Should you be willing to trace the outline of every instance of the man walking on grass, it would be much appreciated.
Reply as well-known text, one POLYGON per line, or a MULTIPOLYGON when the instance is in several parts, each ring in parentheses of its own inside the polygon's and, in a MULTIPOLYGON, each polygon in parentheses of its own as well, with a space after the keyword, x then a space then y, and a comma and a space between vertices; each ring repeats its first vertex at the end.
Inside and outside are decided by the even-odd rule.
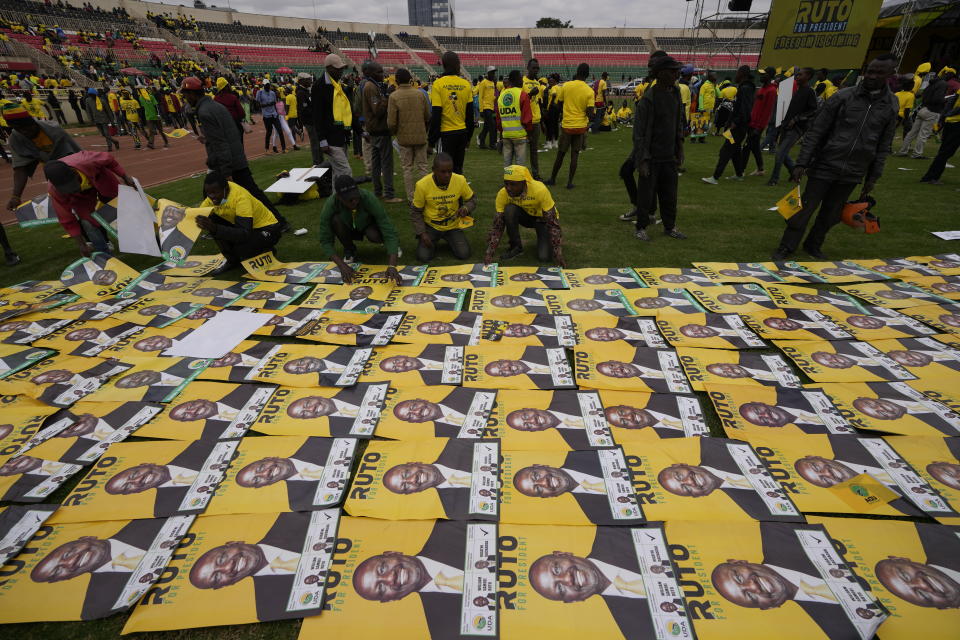
POLYGON ((733 105, 728 132, 729 136, 725 134, 726 141, 720 150, 717 164, 713 176, 702 178, 705 183, 716 185, 723 174, 727 164, 732 161, 734 166, 735 174, 731 179, 742 180, 745 163, 745 158, 742 151, 742 145, 747 135, 750 123, 755 93, 755 86, 752 80, 750 66, 744 65, 738 68, 735 78, 737 90, 733 105))
POLYGON ((558 98, 562 115, 561 128, 557 156, 549 179, 543 183, 549 186, 555 185, 557 176, 562 166, 567 151, 572 152, 568 176, 567 190, 575 187, 573 180, 577 169, 579 153, 584 149, 588 127, 594 113, 594 91, 585 81, 591 71, 587 63, 579 63, 573 80, 567 82, 560 87, 558 98))

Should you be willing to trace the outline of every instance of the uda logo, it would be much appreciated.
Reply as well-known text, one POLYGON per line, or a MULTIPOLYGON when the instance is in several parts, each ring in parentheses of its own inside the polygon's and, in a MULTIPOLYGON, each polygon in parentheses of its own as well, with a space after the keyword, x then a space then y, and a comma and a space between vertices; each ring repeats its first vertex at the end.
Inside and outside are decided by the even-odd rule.
POLYGON ((513 95, 510 93, 506 93, 502 98, 504 107, 508 107, 512 106, 513 102, 513 95))

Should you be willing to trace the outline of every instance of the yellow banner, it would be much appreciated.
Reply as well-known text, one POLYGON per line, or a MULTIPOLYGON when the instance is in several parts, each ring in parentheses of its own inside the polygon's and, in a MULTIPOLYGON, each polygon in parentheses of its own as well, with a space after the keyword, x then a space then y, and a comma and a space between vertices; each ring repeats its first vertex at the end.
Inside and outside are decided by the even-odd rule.
POLYGON ((657 318, 656 323, 660 332, 672 346, 680 346, 725 349, 737 349, 760 348, 767 346, 744 322, 739 315, 733 313, 727 314, 710 313, 685 315, 665 314, 657 318))
MULTIPOLYGON (((0 381, 0 394, 25 394, 46 404, 61 407, 67 407, 84 397, 96 391, 112 376, 116 376, 130 369, 131 365, 113 360, 68 356, 55 356, 38 362, 29 368, 10 375, 0 381)), ((118 398, 100 398, 104 400, 115 400, 118 398)), ((42 354, 50 354, 48 350, 43 350, 42 354)))
MULTIPOLYGON (((632 268, 586 268, 565 270, 561 273, 569 288, 609 288, 632 289, 641 288, 645 286, 632 268)), ((515 274, 529 267, 499 267, 500 272, 510 274, 503 282, 515 281, 515 274)), ((542 278, 543 288, 568 288, 556 284, 552 278, 542 278)), ((543 267, 538 272, 555 268, 543 267)))
POLYGON ((467 288, 485 288, 494 286, 497 281, 497 265, 485 265, 478 263, 438 267, 431 267, 426 270, 418 284, 422 286, 433 287, 449 286, 467 288))
POLYGON ((599 393, 605 417, 617 443, 643 442, 651 439, 704 436, 710 433, 705 421, 700 402, 695 395, 656 393, 652 394, 622 391, 600 390, 599 393))
POLYGON ((869 343, 856 341, 786 341, 778 340, 773 343, 786 355, 809 377, 816 382, 865 382, 910 380, 916 377, 896 360, 869 343))
POLYGON ((675 287, 686 288, 715 285, 714 281, 698 269, 688 268, 635 268, 637 275, 650 287, 675 287))
POLYGON ((464 360, 463 347, 456 346, 411 344, 413 345, 392 345, 376 348, 364 366, 360 381, 365 382, 388 382, 395 387, 415 387, 438 385, 459 385, 463 378, 464 360))
POLYGON ((118 400, 135 401, 168 402, 177 396, 184 387, 201 373, 209 361, 205 359, 174 357, 155 357, 151 358, 129 358, 127 364, 134 365, 121 375, 114 378, 102 386, 95 395, 90 397, 90 401, 114 401, 118 400))
POLYGON ((380 309, 384 311, 413 311, 426 312, 431 310, 438 311, 454 311, 462 308, 468 289, 464 288, 436 287, 418 287, 404 287, 392 289, 388 294, 384 303, 380 309))
MULTIPOLYGON (((575 326, 571 318, 565 315, 535 314, 498 309, 482 313, 482 330, 481 337, 483 341, 496 342, 502 345, 525 345, 551 347, 567 346, 572 348, 576 343, 575 326)), ((609 319, 615 324, 618 318, 601 314, 592 314, 591 318, 602 324, 609 319)))
POLYGON ((609 315, 618 317, 634 315, 634 311, 627 300, 627 291, 620 289, 591 289, 582 287, 568 290, 543 290, 539 292, 546 305, 548 312, 552 314, 591 313, 599 315, 609 315))
POLYGON ((471 291, 469 306, 469 311, 481 313, 491 312, 521 314, 544 314, 548 313, 547 307, 540 294, 544 290, 530 287, 512 286, 476 289, 471 291))
POLYGON ((82 298, 92 300, 114 295, 141 274, 118 259, 104 253, 97 253, 89 258, 81 258, 67 267, 60 276, 61 283, 82 298))
MULTIPOLYGON (((694 314, 703 312, 704 309, 687 289, 681 288, 646 288, 627 291, 626 295, 629 302, 639 316, 657 316, 667 313, 694 314)), ((695 288, 700 288, 703 284, 697 284, 695 288)), ((705 286, 720 286, 709 284, 705 286)), ((692 285, 691 291, 695 289, 692 285)))
POLYGON ((299 306, 299 311, 317 314, 314 320, 297 331, 296 337, 307 341, 352 346, 380 346, 388 344, 404 318, 403 314, 389 314, 385 313, 363 314, 354 312, 329 310, 321 311, 299 306))
POLYGON ((439 344, 464 346, 478 343, 481 335, 481 329, 484 318, 480 314, 463 311, 438 311, 418 309, 407 311, 401 320, 396 318, 396 332, 392 337, 392 342, 411 344, 439 344))
POLYGON ((225 384, 214 382, 193 382, 172 402, 164 406, 162 413, 138 431, 138 436, 176 440, 215 440, 242 437, 256 420, 259 413, 272 394, 273 389, 254 385, 225 384))
POLYGON ((604 415, 599 393, 589 391, 534 391, 504 390, 498 392, 495 415, 503 449, 508 451, 523 450, 556 451, 585 450, 614 446, 615 442, 604 415))
MULTIPOLYGON (((613 344, 626 349, 638 347, 667 348, 669 345, 657 327, 657 323, 654 319, 645 317, 619 317, 601 313, 571 313, 576 340, 573 344, 563 346, 573 346, 577 343, 583 344, 598 343, 613 344)), ((554 316, 561 319, 567 316, 554 316)), ((678 316, 685 319, 690 316, 678 316)))
MULTIPOLYGON (((558 267, 526 267, 522 266, 512 267, 497 266, 497 286, 510 285, 519 285, 538 288, 565 289, 570 286, 566 277, 569 272, 564 272, 558 267)), ((614 286, 615 278, 608 276, 604 280, 608 283, 602 286, 614 286)), ((604 273, 608 270, 594 269, 588 271, 604 273)), ((626 269, 625 270, 632 274, 632 270, 626 269)))
POLYGON ((744 313, 758 311, 772 310, 777 308, 761 286, 750 283, 718 286, 713 286, 691 289, 690 293, 709 311, 717 313, 744 313))
POLYGON ((778 355, 715 349, 704 349, 681 347, 676 351, 684 372, 694 391, 705 391, 705 384, 712 383, 746 385, 781 386, 793 388, 800 388, 800 381, 784 358, 778 355))
POLYGON ((372 350, 368 348, 355 349, 339 346, 299 344, 279 344, 265 343, 269 349, 253 367, 247 376, 248 380, 298 387, 337 386, 350 386, 356 383, 372 350))
POLYGON ((339 278, 339 271, 331 268, 332 264, 325 262, 308 262, 286 263, 280 262, 270 251, 245 260, 242 263, 249 277, 259 281, 287 283, 303 283, 312 281, 316 278, 330 277, 335 274, 339 278))

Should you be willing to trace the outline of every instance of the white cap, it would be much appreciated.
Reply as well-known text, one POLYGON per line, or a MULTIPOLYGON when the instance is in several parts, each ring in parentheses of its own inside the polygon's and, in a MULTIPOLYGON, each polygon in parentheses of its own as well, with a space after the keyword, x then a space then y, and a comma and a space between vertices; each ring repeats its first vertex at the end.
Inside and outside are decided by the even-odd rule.
POLYGON ((488 66, 486 70, 488 72, 497 70, 497 68, 498 67, 490 65, 492 66, 488 66))
POLYGON ((324 67, 343 68, 347 66, 339 55, 333 53, 326 55, 324 62, 324 67))

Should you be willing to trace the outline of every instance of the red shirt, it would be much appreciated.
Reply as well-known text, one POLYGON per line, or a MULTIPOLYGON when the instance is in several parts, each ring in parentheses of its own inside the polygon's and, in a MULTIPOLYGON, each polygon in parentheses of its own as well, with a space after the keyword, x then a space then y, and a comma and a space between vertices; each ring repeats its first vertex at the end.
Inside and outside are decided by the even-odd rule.
POLYGON ((771 115, 777 101, 777 86, 771 83, 761 87, 756 91, 751 115, 750 128, 757 130, 762 130, 766 128, 769 123, 771 115))
POLYGON ((242 122, 245 117, 245 113, 243 108, 237 95, 231 92, 221 91, 216 94, 214 101, 223 105, 228 111, 237 124, 242 122))

